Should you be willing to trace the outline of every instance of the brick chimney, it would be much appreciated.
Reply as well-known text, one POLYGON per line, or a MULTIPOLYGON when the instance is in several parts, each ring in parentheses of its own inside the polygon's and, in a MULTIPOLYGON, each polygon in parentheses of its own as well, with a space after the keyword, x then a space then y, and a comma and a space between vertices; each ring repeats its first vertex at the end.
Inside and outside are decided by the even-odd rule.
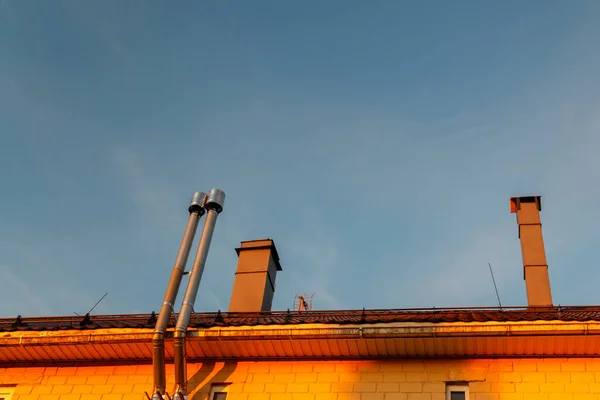
POLYGON ((273 240, 269 239, 256 240, 241 242, 241 246, 236 249, 238 256, 238 263, 229 308, 229 312, 258 312, 271 310, 277 272, 282 270, 279 260, 279 257, 273 240))
POLYGON ((528 304, 531 307, 545 307, 552 306, 552 300, 548 270, 542 233, 541 221, 539 211, 541 211, 541 196, 529 196, 525 197, 517 197, 511 198, 511 213, 516 213, 517 220, 521 245, 528 304))

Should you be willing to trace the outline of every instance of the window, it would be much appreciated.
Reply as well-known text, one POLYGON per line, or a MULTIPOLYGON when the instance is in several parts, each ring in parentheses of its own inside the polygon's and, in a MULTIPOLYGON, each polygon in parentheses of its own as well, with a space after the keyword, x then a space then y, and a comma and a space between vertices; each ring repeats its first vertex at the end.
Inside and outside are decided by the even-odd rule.
POLYGON ((4 387, 0 386, 0 400, 10 400, 14 391, 14 387, 4 387))
POLYGON ((446 396, 446 400, 469 400, 469 392, 468 385, 447 385, 446 396))
POLYGON ((213 384, 211 388, 211 390, 209 400, 226 400, 227 396, 227 394, 226 390, 227 384, 213 384))

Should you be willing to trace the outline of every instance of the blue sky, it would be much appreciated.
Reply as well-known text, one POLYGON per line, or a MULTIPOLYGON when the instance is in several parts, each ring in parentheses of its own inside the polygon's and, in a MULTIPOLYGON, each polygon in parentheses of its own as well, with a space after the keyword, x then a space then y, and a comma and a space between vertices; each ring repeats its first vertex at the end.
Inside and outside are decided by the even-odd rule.
POLYGON ((600 51, 600 3, 593 1, 421 1, 225 1, 154 2, 136 1, 0 1, 0 184, 3 189, 0 216, 0 316, 85 313, 106 291, 110 295, 94 310, 99 313, 145 313, 159 308, 185 224, 190 193, 218 186, 227 192, 226 208, 219 218, 195 310, 227 310, 236 264, 235 248, 240 241, 266 237, 274 238, 284 267, 278 278, 274 309, 290 308, 296 292, 314 292, 314 308, 385 308, 495 305, 496 300, 487 265, 491 261, 503 304, 524 305, 526 301, 516 220, 509 212, 510 196, 543 194, 543 223, 554 301, 558 304, 598 304, 598 221, 600 217, 600 51))

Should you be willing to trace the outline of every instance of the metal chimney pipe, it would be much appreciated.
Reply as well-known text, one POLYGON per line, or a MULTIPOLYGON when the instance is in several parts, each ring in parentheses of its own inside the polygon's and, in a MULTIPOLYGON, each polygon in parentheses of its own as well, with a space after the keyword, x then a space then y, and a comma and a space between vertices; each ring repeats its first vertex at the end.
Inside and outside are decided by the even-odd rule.
POLYGON ((175 262, 174 266, 157 320, 152 340, 153 378, 154 385, 153 396, 153 400, 162 400, 166 390, 165 356, 164 351, 164 336, 168 323, 173 312, 173 304, 176 299, 184 271, 200 218, 205 212, 204 205, 207 194, 200 192, 195 192, 192 197, 188 210, 190 214, 180 247, 175 262))
POLYGON ((225 193, 219 189, 212 189, 207 196, 205 204, 207 215, 199 243, 197 251, 177 322, 174 334, 174 347, 175 381, 176 387, 173 399, 183 400, 187 398, 187 389, 186 352, 186 335, 187 329, 196 298, 200 282, 204 269, 206 260, 218 214, 222 211, 225 198, 225 193))

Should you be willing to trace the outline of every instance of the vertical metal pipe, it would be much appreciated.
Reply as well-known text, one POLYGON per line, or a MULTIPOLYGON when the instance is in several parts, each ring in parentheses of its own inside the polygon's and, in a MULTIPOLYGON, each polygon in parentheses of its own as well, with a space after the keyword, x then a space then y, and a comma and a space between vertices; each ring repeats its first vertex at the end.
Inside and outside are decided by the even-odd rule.
POLYGON ((166 389, 165 356, 164 351, 164 335, 173 310, 173 304, 176 299, 190 251, 200 218, 205 213, 204 206, 206 194, 201 192, 194 193, 188 210, 190 214, 180 247, 175 261, 174 266, 167 288, 163 302, 158 316, 152 341, 153 371, 153 378, 154 382, 153 399, 161 399, 165 393, 166 389))
POLYGON ((213 234, 215 225, 218 215, 222 210, 225 198, 225 194, 222 190, 216 189, 212 189, 207 196, 205 207, 207 210, 207 214, 197 251, 177 322, 174 334, 174 347, 175 381, 176 387, 174 395, 174 399, 183 399, 187 397, 187 379, 185 345, 186 333, 189 322, 196 298, 213 234))

